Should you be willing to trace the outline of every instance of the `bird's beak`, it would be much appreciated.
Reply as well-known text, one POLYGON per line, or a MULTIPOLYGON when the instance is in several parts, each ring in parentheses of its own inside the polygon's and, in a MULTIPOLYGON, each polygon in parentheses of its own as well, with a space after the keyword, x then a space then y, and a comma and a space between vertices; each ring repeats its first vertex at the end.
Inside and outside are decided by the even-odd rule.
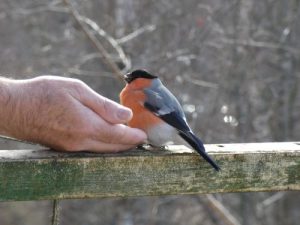
POLYGON ((125 76, 124 74, 124 80, 128 83, 130 83, 131 79, 129 75, 130 74, 126 74, 125 76))

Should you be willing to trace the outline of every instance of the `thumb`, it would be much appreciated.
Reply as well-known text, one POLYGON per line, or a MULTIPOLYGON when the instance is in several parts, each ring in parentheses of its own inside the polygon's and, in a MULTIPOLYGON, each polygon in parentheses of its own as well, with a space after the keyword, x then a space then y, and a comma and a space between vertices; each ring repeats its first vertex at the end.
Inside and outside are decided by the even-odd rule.
POLYGON ((107 98, 100 95, 91 89, 89 87, 89 89, 85 96, 81 96, 82 105, 83 104, 92 110, 101 117, 108 122, 114 124, 126 123, 127 122, 132 118, 132 110, 113 101, 107 98))

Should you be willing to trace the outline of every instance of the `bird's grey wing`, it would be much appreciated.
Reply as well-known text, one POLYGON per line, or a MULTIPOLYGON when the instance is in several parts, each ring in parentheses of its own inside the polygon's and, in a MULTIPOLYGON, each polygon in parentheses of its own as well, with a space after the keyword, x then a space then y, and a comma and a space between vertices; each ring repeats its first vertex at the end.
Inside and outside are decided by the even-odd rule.
POLYGON ((144 104, 145 107, 167 123, 172 126, 181 131, 191 131, 188 125, 183 111, 180 104, 176 98, 167 88, 163 86, 159 80, 155 80, 150 88, 145 88, 144 92, 146 96, 146 100, 144 104))

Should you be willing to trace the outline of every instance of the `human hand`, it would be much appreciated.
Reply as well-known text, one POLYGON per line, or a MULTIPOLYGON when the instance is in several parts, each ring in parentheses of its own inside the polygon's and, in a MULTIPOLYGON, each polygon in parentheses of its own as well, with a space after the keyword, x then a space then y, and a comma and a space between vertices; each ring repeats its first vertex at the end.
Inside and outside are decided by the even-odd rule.
POLYGON ((0 134, 38 143, 60 150, 73 151, 77 151, 86 150, 96 152, 114 152, 129 149, 141 143, 146 139, 146 134, 142 131, 122 124, 131 119, 132 115, 131 110, 112 101, 98 94, 81 81, 75 79, 52 76, 42 76, 36 78, 25 80, 8 80, 6 85, 8 97, 5 106, 0 109, 0 114, 3 119, 0 122, 0 134))

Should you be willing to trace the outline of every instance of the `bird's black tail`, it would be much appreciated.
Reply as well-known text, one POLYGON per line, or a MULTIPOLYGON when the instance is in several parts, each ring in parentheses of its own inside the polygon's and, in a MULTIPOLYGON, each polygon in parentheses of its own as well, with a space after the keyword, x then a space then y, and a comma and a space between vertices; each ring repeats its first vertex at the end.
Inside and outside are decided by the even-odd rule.
POLYGON ((209 155, 205 152, 205 149, 203 144, 202 141, 191 132, 190 131, 185 133, 181 131, 179 131, 179 134, 185 141, 191 145, 191 147, 195 149, 216 171, 219 171, 220 169, 220 167, 215 163, 213 159, 211 159, 209 155))

